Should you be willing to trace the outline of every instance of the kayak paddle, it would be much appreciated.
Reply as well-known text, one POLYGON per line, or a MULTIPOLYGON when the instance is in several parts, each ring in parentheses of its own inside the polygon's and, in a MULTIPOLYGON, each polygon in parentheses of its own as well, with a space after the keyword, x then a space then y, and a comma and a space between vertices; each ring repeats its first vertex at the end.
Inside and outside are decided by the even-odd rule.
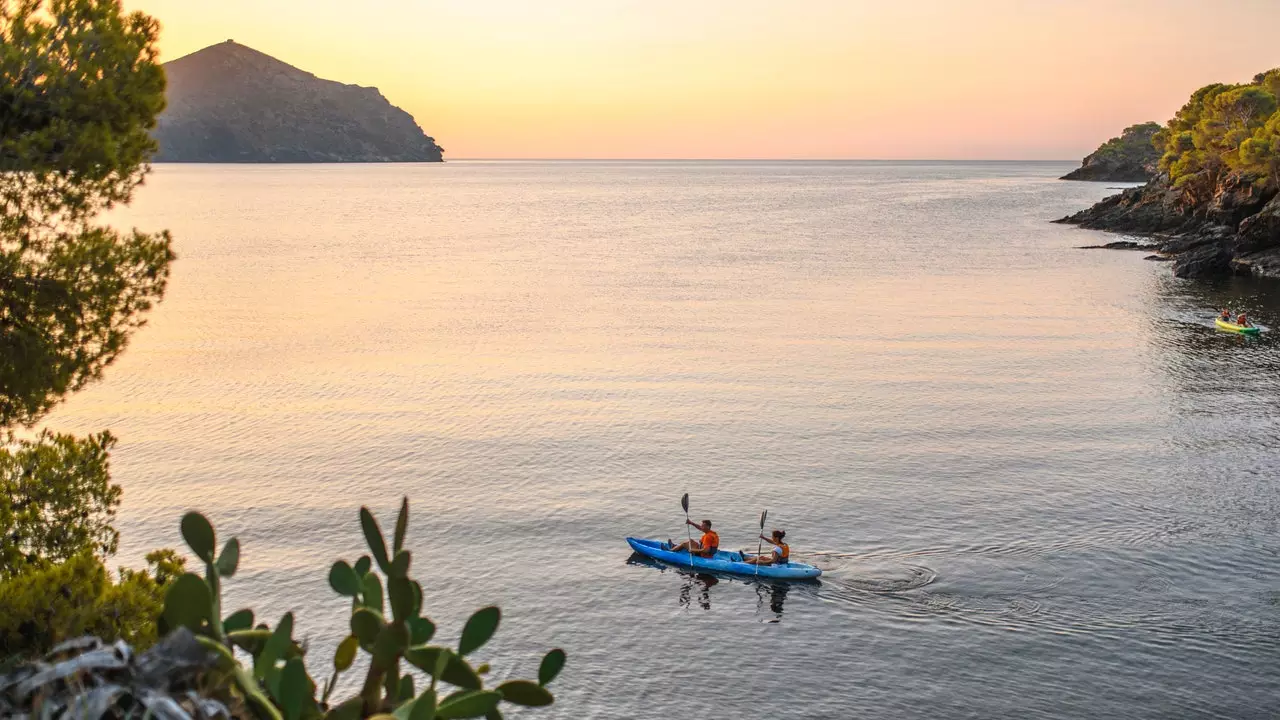
POLYGON ((755 566, 755 574, 758 579, 759 573, 759 557, 762 552, 763 532, 767 515, 767 509, 765 509, 760 516, 760 534, 761 538, 758 542, 758 549, 755 566))
POLYGON ((686 528, 689 541, 687 545, 687 549, 689 553, 689 562, 691 569, 694 567, 692 559, 691 538, 689 511, 689 496, 686 492, 681 499, 681 505, 686 515, 686 528))

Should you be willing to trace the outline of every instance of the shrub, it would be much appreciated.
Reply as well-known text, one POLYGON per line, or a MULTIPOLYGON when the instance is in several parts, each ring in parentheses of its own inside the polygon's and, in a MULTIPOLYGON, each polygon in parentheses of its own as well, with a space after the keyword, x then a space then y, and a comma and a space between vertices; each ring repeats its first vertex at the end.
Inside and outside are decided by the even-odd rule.
POLYGON ((122 570, 114 583, 102 561, 90 552, 83 552, 61 563, 27 566, 26 570, 0 582, 0 658, 41 656, 59 642, 88 634, 110 641, 122 639, 139 649, 152 645, 157 640, 157 621, 161 616, 168 583, 183 570, 183 561, 171 550, 152 552, 147 558, 151 571, 122 570))
POLYGON ((120 486, 110 483, 108 454, 116 440, 107 431, 81 439, 45 431, 34 441, 15 441, 7 447, 0 446, 0 578, 18 573, 28 566, 63 561, 86 552, 104 558, 114 552, 118 544, 118 534, 111 525, 121 496, 120 486))

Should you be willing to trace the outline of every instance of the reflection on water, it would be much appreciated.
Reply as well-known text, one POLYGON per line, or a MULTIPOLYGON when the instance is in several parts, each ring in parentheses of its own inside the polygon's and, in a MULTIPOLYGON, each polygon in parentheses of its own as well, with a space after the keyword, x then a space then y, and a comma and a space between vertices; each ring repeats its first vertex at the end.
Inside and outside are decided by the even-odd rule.
POLYGON ((912 717, 1125 718, 1272 717, 1280 682, 1275 666, 1280 578, 1280 339, 1267 332, 1255 341, 1214 330, 1212 316, 1224 305, 1280 329, 1280 285, 1241 278, 1208 285, 1184 281, 1133 253, 1075 250, 1109 237, 1049 223, 1108 194, 1100 184, 1058 182, 1068 163, 464 163, 425 166, 160 166, 121 223, 173 230, 178 254, 169 295, 106 378, 55 413, 54 426, 79 433, 109 428, 122 439, 111 468, 124 487, 121 564, 138 563, 149 548, 180 545, 176 519, 195 506, 244 543, 242 570, 226 589, 228 603, 274 617, 293 609, 318 659, 332 652, 350 612, 325 581, 328 564, 359 550, 358 505, 392 516, 402 493, 414 500, 415 569, 422 568, 428 611, 445 633, 483 604, 500 603, 506 629, 491 647, 517 674, 550 645, 563 645, 571 657, 545 718, 754 717, 912 717), (682 492, 717 523, 726 547, 755 546, 761 507, 788 530, 794 552, 825 569, 821 585, 774 586, 715 576, 716 582, 624 564, 626 536, 683 536, 682 492), (671 693, 670 657, 701 667, 698 693, 671 693))
POLYGON ((692 574, 681 584, 679 603, 682 607, 691 608, 695 602, 702 610, 711 610, 710 589, 720 581, 716 577, 706 574, 692 574))
MULTIPOLYGON (((632 553, 626 564, 656 569, 664 573, 671 572, 679 577, 678 605, 687 609, 695 607, 711 611, 711 589, 725 580, 734 585, 751 587, 756 595, 756 615, 765 614, 765 608, 773 616, 766 618, 766 622, 777 622, 781 620, 787 594, 793 583, 725 574, 702 572, 694 572, 666 564, 638 553, 632 553)), ((820 581, 806 581, 800 584, 811 588, 820 586, 820 581)))
POLYGON ((775 617, 769 622, 777 622, 781 620, 785 601, 789 588, 789 583, 773 583, 757 583, 755 588, 757 596, 757 607, 759 611, 767 601, 769 611, 773 613, 775 617))

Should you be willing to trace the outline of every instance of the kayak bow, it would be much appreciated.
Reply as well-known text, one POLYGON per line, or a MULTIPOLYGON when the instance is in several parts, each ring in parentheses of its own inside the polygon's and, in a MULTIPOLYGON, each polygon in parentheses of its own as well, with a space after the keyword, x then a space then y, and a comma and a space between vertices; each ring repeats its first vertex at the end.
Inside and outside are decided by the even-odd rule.
POLYGON ((741 553, 718 551, 715 556, 706 558, 681 552, 673 552, 666 543, 658 540, 633 538, 627 537, 627 542, 636 553, 680 567, 700 569, 710 571, 753 576, 783 580, 802 580, 818 578, 823 572, 813 565, 795 562, 757 566, 753 564, 740 561, 741 553))

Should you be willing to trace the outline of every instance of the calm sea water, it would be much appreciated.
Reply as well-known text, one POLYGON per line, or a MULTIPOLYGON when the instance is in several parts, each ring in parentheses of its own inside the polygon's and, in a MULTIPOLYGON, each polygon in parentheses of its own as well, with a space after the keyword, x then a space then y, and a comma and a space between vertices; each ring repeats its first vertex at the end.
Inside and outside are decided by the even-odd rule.
POLYGON ((1213 286, 1181 281, 1140 254, 1074 250, 1105 236, 1047 223, 1110 193, 1105 184, 1056 182, 1067 163, 457 163, 407 166, 160 166, 120 222, 173 230, 179 255, 168 297, 103 382, 73 398, 50 423, 75 432, 109 428, 122 439, 112 467, 124 490, 122 563, 136 563, 148 548, 179 545, 178 516, 196 507, 244 543, 244 572, 228 585, 229 606, 252 605, 269 618, 294 608, 319 673, 346 625, 347 605, 327 588, 327 565, 362 553, 356 508, 368 503, 388 527, 401 494, 412 498, 411 550, 444 639, 454 638, 469 611, 497 601, 505 616, 492 652, 497 677, 534 674, 541 651, 562 645, 571 658, 546 718, 1133 718, 1274 718, 1280 693, 1280 450, 1280 343, 1216 333, 1211 314, 1227 302, 1280 329, 1280 286, 1239 280, 1213 286), (713 518, 728 548, 752 546, 761 509, 787 531, 796 555, 827 569, 820 585, 773 586, 687 574, 630 561, 624 536, 683 537, 681 493, 690 492, 695 518, 713 518))

